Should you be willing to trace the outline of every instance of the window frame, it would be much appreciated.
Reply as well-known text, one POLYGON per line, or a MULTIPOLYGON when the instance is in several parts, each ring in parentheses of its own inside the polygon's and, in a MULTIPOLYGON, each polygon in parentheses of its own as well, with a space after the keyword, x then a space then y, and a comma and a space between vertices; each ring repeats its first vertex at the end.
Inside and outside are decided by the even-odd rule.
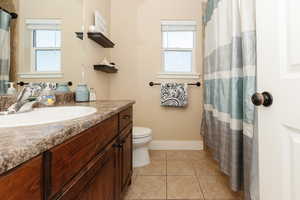
POLYGON ((26 30, 28 34, 30 47, 29 45, 29 49, 30 53, 29 64, 30 62, 29 72, 25 73, 21 73, 19 74, 20 78, 62 78, 63 76, 63 72, 62 74, 63 69, 62 58, 63 54, 62 45, 63 38, 62 37, 61 20, 57 19, 27 19, 25 20, 26 30), (36 60, 36 50, 60 50, 61 57, 60 58, 60 70, 58 71, 37 71, 36 60), (61 42, 60 47, 35 47, 34 32, 34 31, 38 30, 56 30, 61 32, 61 42))
POLYGON ((161 67, 159 75, 158 73, 158 78, 163 78, 161 79, 168 78, 186 78, 197 79, 199 78, 199 74, 197 72, 196 54, 197 44, 197 25, 196 21, 192 20, 187 21, 179 20, 173 20, 171 21, 161 21, 161 67), (166 51, 171 51, 182 52, 186 51, 192 53, 192 60, 191 72, 176 72, 166 71, 165 62, 165 52, 168 52, 166 51), (193 48, 172 48, 164 47, 164 32, 193 32, 193 48), (183 26, 181 27, 188 26, 194 26, 195 30, 190 30, 186 29, 169 31, 164 31, 162 27, 166 25, 167 26, 183 26))

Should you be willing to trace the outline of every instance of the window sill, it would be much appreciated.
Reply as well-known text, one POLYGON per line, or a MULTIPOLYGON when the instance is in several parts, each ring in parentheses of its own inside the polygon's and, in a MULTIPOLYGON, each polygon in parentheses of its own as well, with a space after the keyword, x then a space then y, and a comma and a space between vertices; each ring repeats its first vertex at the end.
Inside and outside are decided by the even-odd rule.
POLYGON ((29 73, 20 73, 17 75, 21 78, 28 79, 32 79, 49 78, 63 78, 63 73, 61 72, 33 72, 29 73))
POLYGON ((157 76, 157 78, 162 79, 198 79, 200 78, 200 74, 196 73, 159 73, 157 76))

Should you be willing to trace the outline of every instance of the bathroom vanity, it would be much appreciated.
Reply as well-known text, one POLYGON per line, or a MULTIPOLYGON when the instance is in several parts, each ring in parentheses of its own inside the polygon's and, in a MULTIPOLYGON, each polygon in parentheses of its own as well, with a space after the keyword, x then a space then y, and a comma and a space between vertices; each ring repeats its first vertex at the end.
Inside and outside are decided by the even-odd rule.
MULTIPOLYGON (((132 107, 133 101, 105 101, 87 105, 96 107, 98 110, 96 114, 79 119, 35 127, 23 127, 12 129, 0 129, 0 151, 0 199, 11 200, 52 200, 56 199, 65 200, 120 200, 124 198, 124 194, 131 183, 132 169, 132 107), (15 145, 22 140, 17 137, 23 134, 28 134, 29 139, 25 139, 23 144, 15 145), (7 145, 14 149, 8 150, 10 147, 4 147, 5 141, 2 140, 7 140, 7 145)), ((19 137, 27 138, 24 135, 19 137)))

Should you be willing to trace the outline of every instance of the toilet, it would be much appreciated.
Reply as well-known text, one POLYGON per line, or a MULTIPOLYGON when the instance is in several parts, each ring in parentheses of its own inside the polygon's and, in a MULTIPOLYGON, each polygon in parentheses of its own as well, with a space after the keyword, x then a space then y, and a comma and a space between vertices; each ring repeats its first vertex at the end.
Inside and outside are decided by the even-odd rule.
POLYGON ((133 167, 141 167, 150 164, 150 159, 148 146, 150 142, 152 139, 152 130, 148 128, 142 127, 133 127, 133 167))

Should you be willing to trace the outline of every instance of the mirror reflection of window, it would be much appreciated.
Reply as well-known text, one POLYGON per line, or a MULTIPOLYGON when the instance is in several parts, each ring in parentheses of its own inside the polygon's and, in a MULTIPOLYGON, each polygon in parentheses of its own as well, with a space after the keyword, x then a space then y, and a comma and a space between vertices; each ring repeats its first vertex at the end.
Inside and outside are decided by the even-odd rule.
POLYGON ((27 27, 30 32, 30 54, 31 72, 62 72, 61 61, 61 56, 62 52, 61 47, 61 39, 60 20, 27 20, 27 27))
POLYGON ((59 30, 34 30, 33 33, 33 42, 32 53, 35 60, 34 67, 36 72, 57 72, 61 71, 61 31, 59 30))

